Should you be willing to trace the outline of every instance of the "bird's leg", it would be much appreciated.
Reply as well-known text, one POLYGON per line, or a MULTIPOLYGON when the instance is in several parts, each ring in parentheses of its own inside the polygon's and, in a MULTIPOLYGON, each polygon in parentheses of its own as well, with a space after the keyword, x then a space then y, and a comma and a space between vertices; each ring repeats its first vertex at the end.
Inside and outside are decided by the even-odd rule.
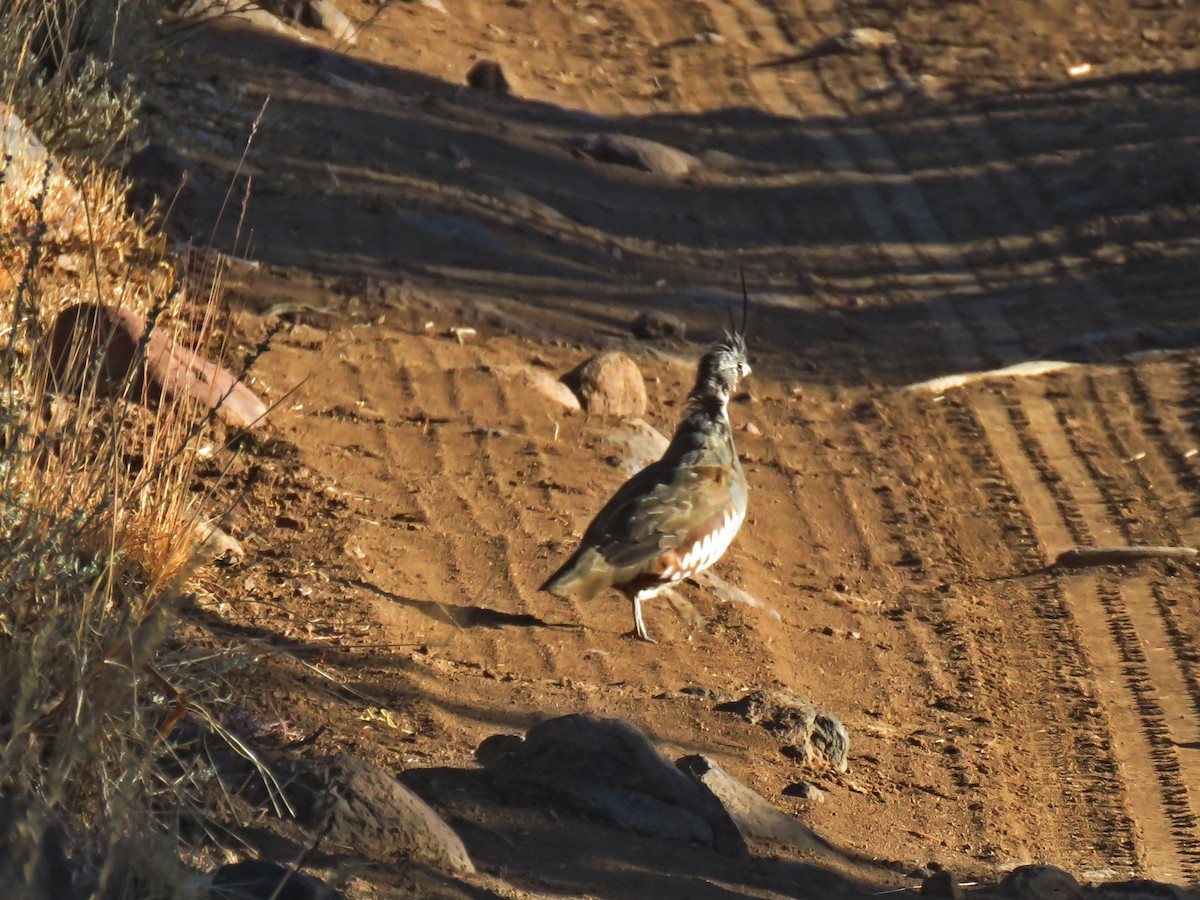
POLYGON ((632 596, 632 602, 635 625, 634 632, 634 636, 643 641, 650 643, 658 643, 649 634, 645 626, 642 615, 641 606, 642 597, 640 591, 632 596))

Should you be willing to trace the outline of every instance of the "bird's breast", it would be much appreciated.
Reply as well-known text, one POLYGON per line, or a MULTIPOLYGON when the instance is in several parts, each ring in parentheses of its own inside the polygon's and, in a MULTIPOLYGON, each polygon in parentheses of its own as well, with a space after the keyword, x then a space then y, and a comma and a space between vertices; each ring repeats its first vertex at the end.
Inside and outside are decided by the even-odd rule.
POLYGON ((661 573, 663 580, 680 580, 699 574, 717 562, 727 550, 742 525, 745 515, 745 507, 731 504, 714 527, 689 546, 678 550, 661 573))

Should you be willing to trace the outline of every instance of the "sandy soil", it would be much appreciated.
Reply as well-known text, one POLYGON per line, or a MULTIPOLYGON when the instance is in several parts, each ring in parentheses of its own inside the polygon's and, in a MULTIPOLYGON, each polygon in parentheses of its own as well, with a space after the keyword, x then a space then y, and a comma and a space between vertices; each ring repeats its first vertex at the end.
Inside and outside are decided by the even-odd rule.
MULTIPOLYGON (((418 3, 342 3, 364 29, 356 47, 336 49, 316 31, 305 46, 234 25, 200 36, 154 93, 150 132, 199 162, 213 183, 251 191, 237 251, 257 261, 230 267, 228 300, 247 348, 284 309, 292 322, 258 371, 256 386, 281 405, 235 463, 229 528, 251 551, 246 562, 216 571, 202 615, 222 638, 261 649, 258 663, 236 676, 260 716, 286 721, 315 754, 347 749, 407 774, 460 830, 483 873, 467 885, 392 864, 361 871, 355 890, 464 896, 808 896, 903 887, 931 861, 983 880, 1024 862, 1051 862, 1093 881, 1142 875, 1191 885, 1200 880, 1200 569, 1178 561, 1043 572, 1061 550, 1132 543, 1195 545, 1200 538, 1200 359, 1187 336, 1196 326, 1200 20, 1183 3, 674 0, 446 2, 448 15, 418 3), (602 345, 633 353, 648 380, 651 424, 671 430, 703 344, 725 327, 723 301, 699 288, 734 288, 739 260, 751 285, 752 397, 732 409, 752 492, 749 520, 717 571, 780 613, 720 602, 695 585, 682 591, 707 620, 695 628, 658 603, 647 612, 658 646, 624 640, 629 610, 615 593, 585 606, 536 591, 623 473, 609 463, 616 421, 566 412, 503 367, 532 365, 559 376, 602 345), (735 865, 690 848, 487 802, 470 754, 485 736, 580 709, 629 719, 671 751, 702 752, 840 847, 889 867, 835 874, 785 848, 757 846, 753 864, 735 865), (688 684, 728 691, 780 686, 841 716, 854 741, 849 774, 803 770, 766 732, 696 699, 653 699, 688 684), (705 167, 677 181, 573 156, 565 140, 595 130, 648 136, 702 157, 705 167), (1039 377, 984 379, 951 389, 907 388, 918 381, 1053 355, 1090 334, 1122 334, 1069 354, 1082 364, 1039 377), (893 31, 900 49, 773 68, 756 67, 859 25, 893 31), (643 308, 668 310, 687 320, 690 340, 666 345, 634 342, 627 323, 643 308), (466 69, 484 57, 501 61, 515 88, 511 98, 461 88, 466 69), (802 778, 827 792, 821 804, 782 794, 802 778), (875 90, 924 75, 925 94, 875 90), (250 124, 269 97, 261 127, 239 168, 250 124), (478 330, 460 344, 450 327, 478 330)), ((207 236, 201 204, 176 211, 176 226, 207 236)), ((234 242, 227 214, 218 243, 234 242)))

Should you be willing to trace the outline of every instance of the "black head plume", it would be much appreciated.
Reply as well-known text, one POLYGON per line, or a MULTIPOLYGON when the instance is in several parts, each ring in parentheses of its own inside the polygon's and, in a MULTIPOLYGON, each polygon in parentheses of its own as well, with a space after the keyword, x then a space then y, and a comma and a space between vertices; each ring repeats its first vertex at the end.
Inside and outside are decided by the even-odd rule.
POLYGON ((739 274, 743 298, 743 306, 741 327, 738 332, 743 338, 746 336, 749 299, 745 276, 743 267, 739 264, 739 274))
POLYGON ((743 267, 739 264, 739 274, 743 298, 743 307, 740 328, 735 321, 732 303, 727 300, 727 311, 729 318, 729 329, 726 334, 732 344, 736 339, 737 345, 744 347, 744 339, 746 334, 748 314, 749 299, 745 276, 743 267))

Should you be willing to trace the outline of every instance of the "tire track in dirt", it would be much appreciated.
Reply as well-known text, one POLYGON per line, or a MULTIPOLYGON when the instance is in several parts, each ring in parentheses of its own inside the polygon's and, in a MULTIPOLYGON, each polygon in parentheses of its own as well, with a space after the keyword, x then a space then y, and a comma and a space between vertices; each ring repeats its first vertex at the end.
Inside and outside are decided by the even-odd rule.
MULTIPOLYGON (((1155 499, 1152 508, 1161 511, 1167 543, 1195 546, 1197 519, 1190 507, 1181 514, 1179 504, 1194 501, 1195 487, 1188 482, 1196 473, 1186 465, 1190 458, 1178 450, 1179 431, 1168 424, 1179 420, 1167 410, 1184 408, 1178 396, 1160 402, 1142 366, 1124 366, 1119 381, 1090 376, 1091 398, 1100 415, 1104 418, 1115 453, 1125 464, 1120 471, 1137 483, 1124 491, 1155 499)), ((1172 735, 1177 745, 1200 744, 1200 648, 1200 612, 1178 602, 1175 591, 1168 591, 1167 582, 1159 581, 1150 586, 1170 639, 1171 648, 1186 682, 1191 714, 1177 724, 1185 733, 1172 735)), ((1178 572, 1173 579, 1186 579, 1195 587, 1200 585, 1198 575, 1178 572)), ((1152 383, 1169 380, 1166 372, 1152 383)))
MULTIPOLYGON (((1146 840, 1147 864, 1153 869, 1161 865, 1178 874, 1180 861, 1194 864, 1192 843, 1176 824, 1193 818, 1187 801, 1186 782, 1174 776, 1179 761, 1170 757, 1162 742, 1158 719, 1159 713, 1140 688, 1144 680, 1156 676, 1173 685, 1178 679, 1178 666, 1169 666, 1157 672, 1147 673, 1148 660, 1138 659, 1136 642, 1130 642, 1123 626, 1134 626, 1119 619, 1103 593, 1099 599, 1109 613, 1108 620, 1124 664, 1138 666, 1137 675, 1130 674, 1125 683, 1138 704, 1144 729, 1151 745, 1142 748, 1152 759, 1151 785, 1157 777, 1164 803, 1170 806, 1168 816, 1176 825, 1171 834, 1181 854, 1159 854, 1159 841, 1146 840)), ((1092 472, 1084 472, 1074 448, 1063 445, 1061 428, 1053 429, 1046 409, 1035 410, 1037 435, 1050 438, 1056 467, 1046 466, 1040 474, 1054 486, 1056 504, 1074 539, 1083 543, 1094 538, 1094 533, 1110 531, 1111 523, 1092 472), (1073 488, 1066 491, 1063 484, 1064 475, 1073 488)), ((1002 315, 991 308, 972 303, 961 317, 951 308, 943 307, 935 312, 951 312, 961 321, 968 314, 986 323, 988 334, 1001 337, 1001 353, 1020 355, 1025 343, 1016 328, 1008 327, 1002 315)), ((919 195, 919 189, 913 184, 912 195, 897 207, 909 220, 909 229, 921 239, 947 243, 943 231, 919 195)), ((1150 611, 1139 618, 1137 634, 1162 639, 1161 618, 1150 611)), ((1021 197, 1027 205, 1022 214, 1032 217, 1027 186, 1010 180, 1004 187, 1021 197)), ((881 137, 868 142, 873 160, 892 158, 881 137)), ((1090 605, 1091 589, 1077 597, 1085 611, 1090 605)), ((1141 803, 1140 816, 1144 828, 1148 813, 1158 812, 1141 803)), ((1132 784, 1131 798, 1141 795, 1144 784, 1132 784)), ((1104 655, 1097 641, 1091 640, 1093 655, 1104 655)), ((1007 249, 1002 248, 1012 267, 1018 264, 1007 249)), ((1144 591, 1129 600, 1145 601, 1144 591)), ((1145 603, 1138 609, 1153 610, 1153 603, 1145 603)), ((1086 628, 1091 616, 1078 617, 1086 628)), ((1102 305, 1111 307, 1112 299, 1105 297, 1102 305)), ((1010 409, 1010 417, 1016 421, 1017 410, 1010 409)), ((957 269, 960 264, 951 258, 951 267, 957 269)))
POLYGON ((1160 499, 1173 520, 1180 542, 1194 547, 1200 542, 1200 454, 1197 450, 1197 441, 1185 424, 1186 409, 1191 389, 1179 376, 1181 365, 1174 364, 1158 378, 1151 380, 1148 373, 1159 368, 1159 364, 1143 365, 1123 365, 1122 372, 1125 388, 1132 402, 1126 407, 1106 396, 1097 400, 1110 417, 1129 418, 1128 433, 1139 436, 1125 443, 1128 459, 1143 451, 1148 457, 1136 467, 1148 491, 1156 484, 1173 483, 1174 489, 1160 499), (1162 397, 1164 384, 1171 387, 1162 397))
MULTIPOLYGON (((900 267, 912 267, 923 250, 941 270, 954 275, 975 275, 965 260, 957 254, 915 183, 903 180, 905 173, 877 132, 859 129, 849 139, 870 162, 865 171, 888 175, 894 201, 891 205, 907 223, 900 225, 870 187, 855 192, 855 198, 877 237, 887 248, 900 243, 907 249, 889 252, 900 267), (911 234, 917 246, 907 244, 911 234)), ((964 315, 940 297, 932 305, 931 313, 944 332, 949 356, 977 365, 991 358, 1020 355, 1025 346, 1021 335, 993 308, 976 304, 964 315), (983 345, 970 326, 972 319, 985 328, 990 341, 983 345)), ((1061 487, 1063 477, 1047 465, 1042 467, 1037 481, 1047 478, 1057 494, 1045 502, 1031 504, 1033 516, 1043 533, 1053 530, 1050 526, 1059 515, 1072 542, 1092 540, 1087 519, 1074 505, 1072 493, 1061 487)), ((1137 804, 1136 812, 1145 829, 1168 837, 1168 846, 1175 842, 1183 853, 1189 850, 1154 803, 1140 802, 1141 792, 1129 798, 1137 804)), ((1150 768, 1151 778, 1158 775, 1165 794, 1176 797, 1170 773, 1156 768, 1151 746, 1146 745, 1144 729, 1135 754, 1122 747, 1124 759, 1150 768)), ((1106 658, 1114 648, 1096 638, 1095 620, 1087 614, 1076 618, 1093 658, 1106 658)), ((817 138, 830 156, 840 165, 855 167, 855 158, 831 130, 817 138)), ((1156 858, 1144 860, 1153 870, 1162 865, 1174 872, 1180 870, 1180 855, 1170 852, 1158 856, 1157 842, 1148 841, 1155 849, 1156 858)), ((1087 584, 1082 595, 1071 592, 1071 599, 1087 610, 1100 600, 1095 583, 1087 584)), ((1095 530, 1103 532, 1110 528, 1103 514, 1088 507, 1095 530)), ((1095 503, 1099 498, 1094 484, 1077 489, 1086 503, 1095 503)), ((1009 430, 1003 418, 992 416, 985 426, 1009 430)), ((1010 409, 1009 424, 1019 425, 1024 412, 1010 409)), ((1040 415, 1038 423, 1039 430, 1058 424, 1040 415)), ((1109 670, 1120 677, 1120 666, 1111 658, 1109 670)), ((1014 450, 1024 453, 1031 444, 1018 441, 1014 450)), ((1143 718, 1143 724, 1150 727, 1154 724, 1143 718)), ((787 45, 786 38, 776 44, 787 45)))
MULTIPOLYGON (((1031 698, 1020 680, 999 695, 1000 716, 1021 702, 1037 708, 1027 719, 1045 724, 1018 744, 1002 747, 1015 755, 1013 771, 1022 773, 1023 788, 1013 788, 1013 802, 1048 789, 1043 779, 1050 777, 1069 805, 1055 811, 1056 826, 1069 828, 1076 841, 1095 832, 1097 809, 1112 815, 1115 791, 1121 787, 1112 766, 1107 775, 1092 768, 1094 758, 1113 759, 1096 697, 1088 689, 1091 671, 1077 638, 1060 584, 1053 584, 1049 595, 1039 591, 1004 591, 992 597, 991 603, 976 609, 982 619, 995 614, 1000 624, 1000 635, 980 637, 983 658, 991 662, 994 681, 1008 687, 1012 673, 1023 673, 1026 684, 1038 685, 1031 698), (1090 723, 1093 727, 1081 728, 1079 723, 1090 723), (1041 765, 1029 761, 1041 757, 1041 765)), ((965 458, 974 474, 973 480, 1013 556, 1011 572, 1031 571, 1041 566, 1043 557, 1035 527, 1020 493, 989 443, 989 437, 973 403, 962 393, 947 396, 935 407, 942 410, 949 430, 958 437, 953 446, 965 458)), ((1118 859, 1128 854, 1127 836, 1119 831, 1109 839, 1108 852, 1118 859)), ((952 508, 975 508, 976 498, 967 496, 952 508)), ((1037 833, 1026 836, 1031 845, 1041 837, 1037 833)), ((996 690, 990 679, 981 687, 996 690)))
MULTIPOLYGON (((1190 874, 1199 859, 1190 832, 1177 824, 1192 817, 1186 782, 1179 774, 1179 763, 1163 740, 1161 707, 1144 687, 1157 681, 1173 686, 1179 679, 1177 667, 1150 665, 1138 641, 1165 641, 1157 606, 1145 591, 1128 585, 1123 592, 1097 575, 1071 575, 1061 580, 1083 648, 1096 670, 1097 688, 1104 697, 1114 739, 1113 748, 1123 770, 1127 802, 1140 831, 1139 854, 1141 865, 1160 876, 1176 878, 1190 874)), ((1004 392, 999 399, 1018 444, 1007 452, 997 446, 1002 462, 1013 474, 1019 490, 1032 512, 1047 559, 1069 547, 1119 544, 1124 540, 1110 513, 1111 506, 1078 448, 1073 446, 1054 409, 1036 385, 1021 385, 1004 392), (1019 476, 1020 452, 1025 456, 1029 470, 1019 476)), ((1005 422, 996 414, 988 435, 995 447, 1005 422)), ((986 409, 990 401, 973 398, 979 408, 986 409)))
MULTIPOLYGON (((589 634, 595 631, 594 616, 590 609, 584 616, 584 604, 555 597, 537 590, 544 574, 525 563, 518 568, 518 561, 538 560, 536 530, 526 521, 524 509, 506 488, 508 477, 494 465, 486 442, 491 439, 484 429, 476 428, 476 456, 483 479, 480 489, 492 498, 491 505, 475 494, 474 507, 482 513, 492 515, 490 527, 503 550, 507 579, 521 611, 549 623, 579 626, 573 630, 536 628, 526 631, 529 640, 546 648, 544 652, 551 655, 551 635, 557 637, 558 658, 569 657, 576 667, 582 659, 590 662, 582 676, 607 683, 616 679, 611 663, 591 645, 589 634), (570 622, 562 623, 564 611, 568 611, 570 622)), ((523 450, 503 454, 506 459, 525 458, 533 472, 524 472, 521 477, 531 483, 548 484, 549 472, 537 441, 529 437, 529 419, 520 413, 521 429, 512 435, 523 441, 523 450)), ((496 389, 502 398, 499 409, 509 411, 513 410, 505 386, 497 378, 496 389)), ((543 487, 542 509, 553 506, 552 491, 543 487)))
MULTIPOLYGON (((1097 467, 1096 475, 1114 510, 1124 512, 1131 505, 1128 498, 1150 498, 1153 502, 1138 505, 1122 518, 1122 530, 1127 542, 1185 544, 1186 540, 1168 515, 1155 515, 1158 510, 1170 511, 1170 503, 1164 500, 1163 484, 1168 496, 1180 496, 1183 490, 1163 461, 1159 444, 1131 423, 1116 421, 1136 405, 1111 382, 1116 381, 1088 374, 1088 398, 1113 454, 1108 458, 1124 463, 1111 474, 1097 467), (1135 454, 1131 446, 1146 448, 1135 454), (1158 478, 1149 478, 1149 472, 1157 472, 1158 478)), ((1175 747, 1200 746, 1200 672, 1197 668, 1196 634, 1189 632, 1178 611, 1178 603, 1167 602, 1167 580, 1138 576, 1131 584, 1141 602, 1129 604, 1131 610, 1156 608, 1162 631, 1156 633, 1153 622, 1143 631, 1140 618, 1137 624, 1162 698, 1163 712, 1170 722, 1170 741, 1175 747)), ((1200 761, 1190 754, 1179 754, 1179 765, 1195 809, 1200 789, 1200 761)), ((1169 578, 1197 582, 1194 576, 1172 563, 1167 567, 1169 578)), ((1101 457, 1104 448, 1083 447, 1083 458, 1090 461, 1101 457)))
MULTIPOLYGON (((1173 835, 1182 859, 1161 856, 1148 839, 1146 864, 1172 866, 1182 862, 1184 871, 1195 872, 1197 843, 1189 836, 1195 824, 1196 786, 1200 785, 1200 766, 1193 766, 1190 759, 1174 749, 1195 739, 1190 728, 1184 737, 1170 735, 1166 722, 1186 722, 1194 712, 1187 672, 1186 647, 1177 629, 1171 629, 1170 609, 1155 598, 1150 582, 1139 577, 1120 589, 1100 587, 1099 596, 1124 664, 1127 686, 1137 705, 1147 739, 1166 813, 1173 825, 1173 835), (1143 642, 1153 650, 1148 654, 1142 651, 1143 642)), ((1129 506, 1137 502, 1137 491, 1116 489, 1116 480, 1093 461, 1102 455, 1098 448, 1081 446, 1078 435, 1087 434, 1060 408, 1055 411, 1059 428, 1055 435, 1062 453, 1051 452, 1060 465, 1049 477, 1065 475, 1076 505, 1084 504, 1083 515, 1094 530, 1116 523, 1125 543, 1178 543, 1180 539, 1165 540, 1158 528, 1150 535, 1140 525, 1157 504, 1142 510, 1142 520, 1130 512, 1129 506), (1060 445, 1065 437, 1069 450, 1060 445)), ((1053 260, 1056 274, 1087 295, 1091 321, 1112 324, 1115 317, 1116 299, 1096 283, 1066 266, 1036 230, 1039 213, 1031 184, 1011 171, 996 169, 997 148, 989 134, 980 151, 988 160, 987 169, 1015 199, 1025 223, 1034 233, 1043 252, 1053 260)), ((1111 424, 1102 414, 1090 423, 1116 440, 1111 424)), ((1142 773, 1142 782, 1129 785, 1134 796, 1155 783, 1142 773)), ((1092 402, 1099 411, 1106 407, 1095 394, 1095 378, 1090 378, 1092 402)), ((999 248, 1014 271, 1020 263, 1007 248, 999 248)), ((1055 397, 1072 397, 1073 392, 1055 392, 1055 397)), ((1060 493, 1059 504, 1072 500, 1060 493)))
MULTIPOLYGON (((1189 682, 1183 662, 1174 651, 1176 643, 1154 595, 1152 578, 1140 575, 1125 580, 1105 579, 1100 594, 1114 638, 1127 665, 1126 678, 1145 728, 1161 786, 1162 802, 1175 828, 1175 839, 1191 876, 1200 862, 1200 841, 1196 840, 1195 791, 1200 789, 1200 762, 1193 753, 1180 754, 1176 748, 1195 742, 1200 735, 1200 729, 1179 726, 1192 721, 1200 697, 1189 682)), ((1085 444, 1081 434, 1090 432, 1072 427, 1076 418, 1060 405, 1054 410, 1071 451, 1071 459, 1087 470, 1087 479, 1097 487, 1110 520, 1117 523, 1123 543, 1162 543, 1178 536, 1164 533, 1163 524, 1144 521, 1151 512, 1143 509, 1141 517, 1128 511, 1132 491, 1117 477, 1102 469, 1096 460, 1105 456, 1102 448, 1085 444)), ((1096 431, 1116 441, 1108 421, 1098 421, 1096 431)), ((1136 785, 1132 788, 1152 789, 1151 784, 1136 785)), ((1078 415, 1086 416, 1093 411, 1085 407, 1078 415)))
MULTIPOLYGON (((918 609, 915 615, 903 615, 903 632, 915 655, 922 660, 921 671, 929 680, 929 686, 944 703, 957 704, 956 697, 973 696, 982 678, 970 632, 942 607, 933 613, 918 609), (944 659, 949 661, 950 673, 946 673, 944 659)), ((878 535, 865 542, 868 562, 882 570, 892 570, 895 565, 921 567, 922 553, 909 535, 922 531, 913 527, 913 499, 908 491, 896 491, 891 485, 881 484, 871 491, 859 478, 839 477, 858 533, 878 535), (887 560, 880 558, 880 547, 891 547, 887 560)), ((877 451, 867 437, 872 430, 851 421, 835 428, 833 440, 840 446, 855 448, 867 461, 871 476, 867 483, 878 483, 892 471, 883 460, 887 450, 877 451)), ((775 113, 795 118, 801 108, 786 89, 770 74, 759 72, 753 88, 775 113)), ((942 766, 962 789, 978 783, 975 774, 956 756, 947 756, 942 766)), ((885 221, 885 209, 857 182, 850 188, 861 197, 860 213, 880 224, 885 221)), ((904 271, 916 274, 922 269, 914 254, 902 260, 904 271)), ((983 806, 976 805, 973 817, 977 831, 987 831, 982 816, 983 806)), ((713 14, 728 27, 730 21, 717 11, 713 14)), ((808 223, 797 222, 800 233, 808 223)))
MULTIPOLYGON (((470 577, 479 559, 480 543, 493 547, 489 537, 497 533, 484 527, 485 506, 474 500, 460 482, 476 477, 472 467, 452 467, 450 460, 474 461, 475 455, 463 446, 474 443, 470 434, 452 435, 445 429, 463 426, 467 432, 475 428, 473 410, 463 409, 455 383, 457 361, 445 357, 433 342, 415 341, 412 347, 421 349, 423 358, 417 361, 418 378, 412 379, 415 404, 427 422, 436 421, 454 424, 435 424, 428 428, 425 442, 405 441, 399 448, 391 448, 395 464, 437 476, 424 478, 417 500, 438 544, 448 551, 434 555, 435 566, 442 568, 446 586, 451 586, 474 605, 493 583, 494 574, 475 584, 470 577), (422 459, 414 457, 426 448, 429 455, 422 459)), ((530 657, 541 661, 541 672, 522 670, 519 674, 531 677, 555 675, 561 666, 548 645, 532 636, 512 641, 514 629, 467 628, 465 633, 486 660, 511 668, 518 663, 527 668, 530 657), (534 654, 510 652, 518 645, 533 645, 534 654)), ((511 561, 506 553, 502 565, 511 582, 511 561)), ((396 359, 397 368, 405 369, 412 361, 396 359)), ((511 593, 521 597, 514 584, 511 593)))

